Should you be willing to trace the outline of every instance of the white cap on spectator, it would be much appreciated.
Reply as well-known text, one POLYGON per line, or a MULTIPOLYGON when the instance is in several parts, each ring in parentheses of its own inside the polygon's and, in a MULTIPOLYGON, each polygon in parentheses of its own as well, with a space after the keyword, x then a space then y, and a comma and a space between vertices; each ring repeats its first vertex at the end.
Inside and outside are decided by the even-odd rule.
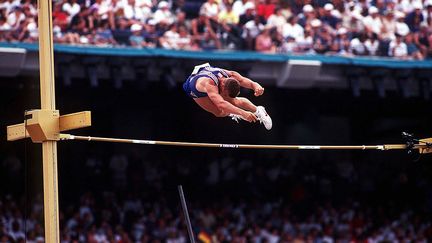
POLYGON ((409 33, 409 29, 401 28, 396 28, 396 33, 401 36, 405 36, 409 33))
POLYGON ((375 14, 379 12, 378 8, 374 6, 370 6, 372 7, 369 7, 368 12, 370 14, 375 14))
POLYGON ((354 10, 356 11, 352 11, 351 13, 351 17, 356 19, 358 20, 362 20, 363 18, 363 17, 360 11, 354 10))
POLYGON ((423 7, 421 2, 417 1, 414 1, 412 7, 413 5, 413 9, 422 9, 423 7))
POLYGON ((405 16, 406 16, 404 12, 398 11, 396 11, 395 14, 394 13, 396 19, 405 18, 405 16))
POLYGON ((311 22, 311 26, 313 27, 317 27, 321 26, 321 21, 318 19, 313 19, 311 22))
POLYGON ((157 23, 155 19, 149 19, 147 22, 147 24, 152 25, 156 25, 157 23))
POLYGON ((333 10, 334 8, 333 4, 329 3, 328 3, 324 5, 324 10, 329 11, 333 10))
POLYGON ((348 31, 346 28, 342 27, 337 31, 338 36, 339 35, 342 35, 347 33, 348 31))
POLYGON ((310 12, 314 11, 314 8, 309 4, 305 5, 303 7, 303 12, 310 12))
POLYGON ((340 12, 336 9, 332 9, 334 10, 331 10, 331 15, 334 17, 339 19, 343 17, 342 16, 340 12))
POLYGON ((428 0, 423 4, 427 7, 432 6, 432 0, 428 0))
POLYGON ((37 38, 38 36, 37 28, 37 24, 35 22, 31 22, 27 25, 27 29, 30 33, 30 36, 34 38, 37 38))
POLYGON ((30 31, 33 31, 37 29, 37 26, 35 22, 31 22, 27 25, 27 29, 30 31))
POLYGON ((89 43, 89 39, 85 36, 82 36, 78 39, 80 39, 80 43, 83 44, 88 44, 89 43))
POLYGON ((164 1, 161 1, 160 3, 159 1, 158 8, 165 8, 169 7, 168 2, 164 1))
POLYGON ((138 24, 133 24, 131 27, 131 31, 133 32, 137 31, 141 31, 142 30, 142 26, 138 24))
POLYGON ((251 9, 255 9, 255 4, 251 2, 247 2, 244 6, 245 11, 246 10, 251 9))

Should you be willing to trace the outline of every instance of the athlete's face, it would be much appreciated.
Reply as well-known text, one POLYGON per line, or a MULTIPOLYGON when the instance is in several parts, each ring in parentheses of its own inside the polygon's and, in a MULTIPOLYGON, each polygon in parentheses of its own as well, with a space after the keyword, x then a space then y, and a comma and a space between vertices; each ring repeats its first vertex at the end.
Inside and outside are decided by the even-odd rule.
MULTIPOLYGON (((229 78, 221 77, 219 78, 220 82, 220 94, 223 98, 227 99, 231 99, 234 98, 229 95, 228 87, 227 89, 226 85, 227 81, 229 78)), ((238 96, 240 93, 240 92, 236 95, 238 96)))
POLYGON ((223 77, 221 77, 220 79, 219 77, 220 83, 220 95, 225 98, 229 98, 228 92, 226 88, 226 82, 227 78, 223 77))

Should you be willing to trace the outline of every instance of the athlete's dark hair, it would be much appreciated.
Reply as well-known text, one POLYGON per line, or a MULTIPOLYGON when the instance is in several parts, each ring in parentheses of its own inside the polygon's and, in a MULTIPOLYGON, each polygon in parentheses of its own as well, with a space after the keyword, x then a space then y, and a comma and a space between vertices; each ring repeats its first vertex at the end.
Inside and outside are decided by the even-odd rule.
POLYGON ((240 85, 238 81, 236 79, 232 78, 227 78, 225 81, 225 89, 227 90, 228 94, 229 97, 234 98, 238 96, 240 92, 240 85))

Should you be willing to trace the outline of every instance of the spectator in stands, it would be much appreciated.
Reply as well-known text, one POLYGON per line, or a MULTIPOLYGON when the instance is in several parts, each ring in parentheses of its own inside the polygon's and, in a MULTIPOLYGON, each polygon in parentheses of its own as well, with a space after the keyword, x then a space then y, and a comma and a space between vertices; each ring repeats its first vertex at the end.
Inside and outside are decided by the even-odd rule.
POLYGON ((323 16, 320 17, 321 22, 335 29, 337 28, 337 24, 339 23, 339 19, 335 17, 331 12, 335 10, 333 4, 329 3, 328 3, 324 5, 324 12, 323 16))
POLYGON ((296 39, 297 47, 298 51, 304 53, 314 54, 313 45, 313 41, 314 41, 313 37, 312 32, 311 30, 305 30, 304 33, 304 37, 297 40, 296 39))
POLYGON ((10 39, 14 41, 26 42, 28 35, 27 25, 29 24, 31 20, 30 19, 26 19, 22 21, 21 21, 19 25, 14 29, 12 29, 9 35, 10 39))
POLYGON ((60 27, 61 30, 67 30, 68 27, 71 21, 73 16, 69 16, 67 12, 62 9, 62 5, 60 4, 55 4, 54 7, 52 14, 53 20, 53 24, 60 27))
POLYGON ((8 1, 6 0, 0 0, 0 13, 4 16, 6 15, 3 15, 10 12, 10 5, 8 1))
POLYGON ((288 37, 283 39, 285 40, 281 43, 280 52, 285 53, 292 53, 299 52, 299 50, 298 45, 296 41, 292 36, 288 36, 288 37))
POLYGON ((351 52, 355 55, 360 56, 368 55, 368 50, 365 44, 366 39, 367 41, 367 36, 365 32, 358 37, 352 39, 350 43, 350 48, 351 52))
POLYGON ((148 18, 150 18, 152 13, 151 8, 152 6, 151 1, 144 1, 128 0, 126 4, 123 7, 124 17, 130 21, 130 23, 141 23, 146 22, 148 18))
POLYGON ((110 10, 110 6, 111 2, 106 1, 102 0, 94 0, 94 3, 90 6, 90 10, 94 13, 94 17, 97 19, 104 20, 108 19, 109 12, 110 10))
POLYGON ((37 15, 37 6, 35 6, 35 2, 32 2, 32 0, 27 0, 21 4, 23 11, 26 17, 28 17, 35 18, 37 15))
POLYGON ((365 42, 364 43, 364 47, 365 45, 368 55, 370 55, 376 56, 380 53, 378 53, 380 46, 380 42, 378 39, 378 35, 374 33, 369 33, 368 35, 367 33, 367 38, 365 42))
POLYGON ((312 33, 313 33, 314 43, 313 48, 316 53, 322 54, 330 50, 330 46, 332 45, 333 40, 329 30, 329 26, 323 26, 321 21, 318 19, 314 19, 316 20, 311 21, 312 33))
POLYGON ((234 4, 233 2, 233 8, 232 6, 234 13, 235 13, 239 16, 243 15, 246 11, 246 4, 250 2, 250 3, 254 4, 249 0, 235 0, 234 4))
POLYGON ((7 38, 6 37, 11 29, 11 27, 7 22, 7 21, 6 17, 2 16, 0 16, 0 39, 1 37, 2 41, 6 41, 7 38))
MULTIPOLYGON (((244 7, 245 9, 245 10, 244 14, 240 15, 239 20, 239 27, 242 28, 243 28, 246 23, 252 20, 254 20, 256 15, 255 10, 255 5, 251 2, 247 2, 244 7)), ((260 17, 260 22, 263 24, 265 24, 265 19, 260 17)))
POLYGON ((346 28, 342 27, 337 30, 337 35, 333 42, 331 47, 331 51, 336 53, 340 55, 347 55, 351 54, 350 47, 350 41, 348 37, 348 32, 346 28))
POLYGON ((408 26, 405 22, 405 14, 402 12, 396 12, 395 14, 396 22, 395 27, 395 31, 394 33, 398 32, 403 34, 405 35, 409 33, 410 31, 409 27, 408 26))
POLYGON ((239 15, 235 12, 233 10, 232 5, 228 4, 224 10, 219 13, 218 18, 218 22, 223 25, 227 25, 234 26, 238 24, 239 22, 239 15))
POLYGON ((218 17, 218 21, 223 31, 222 36, 224 44, 224 46, 226 46, 232 49, 242 49, 241 29, 238 27, 239 17, 232 9, 232 5, 228 4, 227 3, 226 8, 226 9, 221 12, 218 17))
POLYGON ((281 33, 282 33, 283 29, 283 27, 286 23, 286 17, 282 14, 282 10, 280 7, 276 7, 273 14, 271 14, 267 20, 267 26, 274 27, 275 27, 278 32, 281 33))
POLYGON ((243 27, 243 32, 242 36, 245 41, 245 43, 246 49, 251 50, 255 50, 256 44, 255 45, 255 40, 264 28, 265 26, 262 22, 262 17, 258 15, 254 15, 253 19, 248 21, 243 27))
POLYGON ((431 32, 432 28, 432 0, 427 0, 424 5, 425 5, 426 9, 426 10, 423 11, 424 21, 424 23, 428 25, 431 32))
POLYGON ((377 33, 379 36, 383 28, 383 24, 381 18, 379 14, 379 10, 375 6, 371 6, 368 10, 369 15, 365 17, 364 16, 363 23, 364 24, 366 33, 377 33))
POLYGON ((276 4, 273 3, 273 0, 258 0, 259 3, 258 4, 256 8, 257 12, 257 15, 264 17, 265 21, 266 20, 268 19, 270 15, 274 14, 276 8, 276 4))
POLYGON ((144 27, 145 27, 143 34, 144 37, 147 44, 147 47, 158 47, 159 45, 159 39, 162 34, 162 31, 158 29, 158 27, 155 20, 153 19, 149 19, 144 27))
POLYGON ((217 0, 208 0, 201 6, 200 10, 200 14, 202 14, 206 16, 209 20, 217 23, 218 21, 218 15, 220 11, 219 7, 216 1, 217 0))
POLYGON ((362 15, 360 12, 360 11, 355 10, 350 13, 349 22, 344 25, 343 26, 349 30, 349 32, 353 34, 353 35, 357 35, 363 33, 365 30, 365 26, 363 22, 364 17, 362 15))
POLYGON ((182 11, 178 11, 176 14, 174 23, 179 27, 180 26, 184 26, 187 30, 191 30, 191 26, 190 21, 186 19, 186 13, 182 11))
POLYGON ((255 50, 259 52, 270 53, 275 53, 276 51, 276 46, 273 41, 271 34, 271 30, 276 30, 269 26, 265 26, 263 30, 261 32, 256 38, 255 43, 255 50))
POLYGON ((112 34, 112 32, 110 28, 109 29, 109 24, 108 20, 104 20, 100 22, 98 27, 97 28, 94 38, 94 44, 98 46, 105 46, 109 45, 109 46, 117 44, 112 34))
POLYGON ((200 13, 198 17, 192 20, 191 24, 192 30, 192 38, 196 39, 200 44, 200 48, 203 49, 219 49, 221 48, 221 44, 211 23, 210 24, 210 20, 205 13, 204 9, 203 11, 200 11, 200 13))
POLYGON ((91 36, 91 30, 87 27, 87 23, 85 19, 83 18, 78 18, 76 24, 72 25, 69 34, 69 40, 70 40, 72 44, 89 44, 90 34, 91 36))
POLYGON ((155 22, 160 25, 167 26, 168 26, 175 22, 174 21, 175 16, 173 14, 170 10, 169 7, 168 2, 164 1, 160 1, 158 5, 158 8, 154 14, 153 19, 154 17, 155 22))
POLYGON ((314 11, 314 9, 310 4, 306 4, 302 9, 303 13, 301 14, 299 14, 299 24, 304 28, 311 23, 312 20, 316 19, 316 15, 314 11))
POLYGON ((28 35, 25 41, 28 42, 36 42, 38 39, 38 26, 34 19, 29 19, 27 24, 26 27, 27 35, 28 35))
POLYGON ((401 59, 406 59, 408 56, 408 51, 407 46, 404 42, 403 39, 404 39, 402 35, 401 34, 397 32, 396 34, 395 32, 395 40, 391 41, 389 45, 389 51, 388 55, 392 57, 395 57, 401 59))
POLYGON ((407 46, 407 54, 410 59, 421 60, 425 58, 423 56, 419 49, 414 42, 414 33, 408 33, 405 37, 405 42, 407 46))
POLYGON ((420 50, 423 56, 426 57, 431 57, 432 55, 432 32, 429 32, 429 31, 427 27, 428 26, 422 25, 419 32, 415 33, 415 43, 420 50))
POLYGON ((123 18, 117 18, 115 22, 115 29, 112 31, 113 37, 118 44, 123 45, 128 45, 130 44, 129 39, 132 33, 130 27, 129 29, 129 24, 127 19, 123 18))
POLYGON ((200 50, 199 44, 194 40, 192 38, 185 26, 181 25, 178 27, 179 37, 178 41, 177 43, 180 49, 189 50, 193 50, 195 51, 200 50))
POLYGON ((290 18, 290 17, 295 15, 292 10, 291 5, 290 3, 285 1, 281 1, 280 3, 281 13, 285 18, 286 19, 290 18))
POLYGON ((412 6, 414 10, 407 15, 405 19, 406 22, 409 27, 411 32, 417 32, 420 30, 420 26, 423 21, 424 21, 424 17, 422 11, 423 7, 421 2, 415 1, 412 6))
MULTIPOLYGON (((396 20, 393 12, 389 11, 386 11, 384 15, 386 15, 382 19, 383 26, 381 34, 381 39, 387 41, 393 40, 395 38, 396 26, 396 20)), ((373 55, 375 54, 370 54, 373 55)))
POLYGON ((13 9, 8 15, 7 19, 8 23, 11 27, 14 30, 18 29, 22 21, 26 20, 26 16, 24 15, 22 7, 18 6, 17 6, 13 8, 13 9))
POLYGON ((68 0, 64 2, 62 6, 62 10, 68 14, 69 18, 69 23, 74 16, 80 12, 81 8, 81 7, 77 2, 77 0, 68 0))
POLYGON ((21 226, 19 222, 16 220, 22 220, 19 218, 17 219, 12 221, 12 225, 11 229, 9 233, 9 236, 16 242, 20 242, 26 238, 25 235, 25 233, 21 230, 21 226))
POLYGON ((132 34, 131 36, 130 34, 129 41, 130 45, 134 47, 143 47, 147 46, 147 44, 144 37, 142 33, 142 27, 141 25, 136 23, 137 24, 133 24, 130 29, 132 34))
POLYGON ((160 37, 159 41, 162 47, 166 49, 180 49, 179 45, 178 44, 180 38, 180 34, 178 33, 178 29, 177 25, 173 24, 171 24, 168 30, 160 37))
POLYGON ((297 17, 292 15, 284 25, 281 32, 283 37, 287 39, 289 37, 293 38, 294 40, 299 41, 303 39, 304 37, 304 30, 302 26, 298 24, 297 17))

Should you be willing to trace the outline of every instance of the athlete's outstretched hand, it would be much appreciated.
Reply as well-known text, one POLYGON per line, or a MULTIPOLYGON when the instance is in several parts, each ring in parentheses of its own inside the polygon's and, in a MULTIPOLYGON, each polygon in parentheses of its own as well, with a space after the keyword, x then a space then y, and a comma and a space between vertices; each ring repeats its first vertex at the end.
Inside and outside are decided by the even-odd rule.
POLYGON ((257 83, 255 83, 254 88, 254 94, 255 96, 259 96, 263 94, 264 92, 264 88, 260 85, 257 83))
POLYGON ((256 122, 257 120, 257 118, 255 114, 251 112, 247 111, 245 111, 244 114, 242 114, 243 119, 249 122, 256 122))

